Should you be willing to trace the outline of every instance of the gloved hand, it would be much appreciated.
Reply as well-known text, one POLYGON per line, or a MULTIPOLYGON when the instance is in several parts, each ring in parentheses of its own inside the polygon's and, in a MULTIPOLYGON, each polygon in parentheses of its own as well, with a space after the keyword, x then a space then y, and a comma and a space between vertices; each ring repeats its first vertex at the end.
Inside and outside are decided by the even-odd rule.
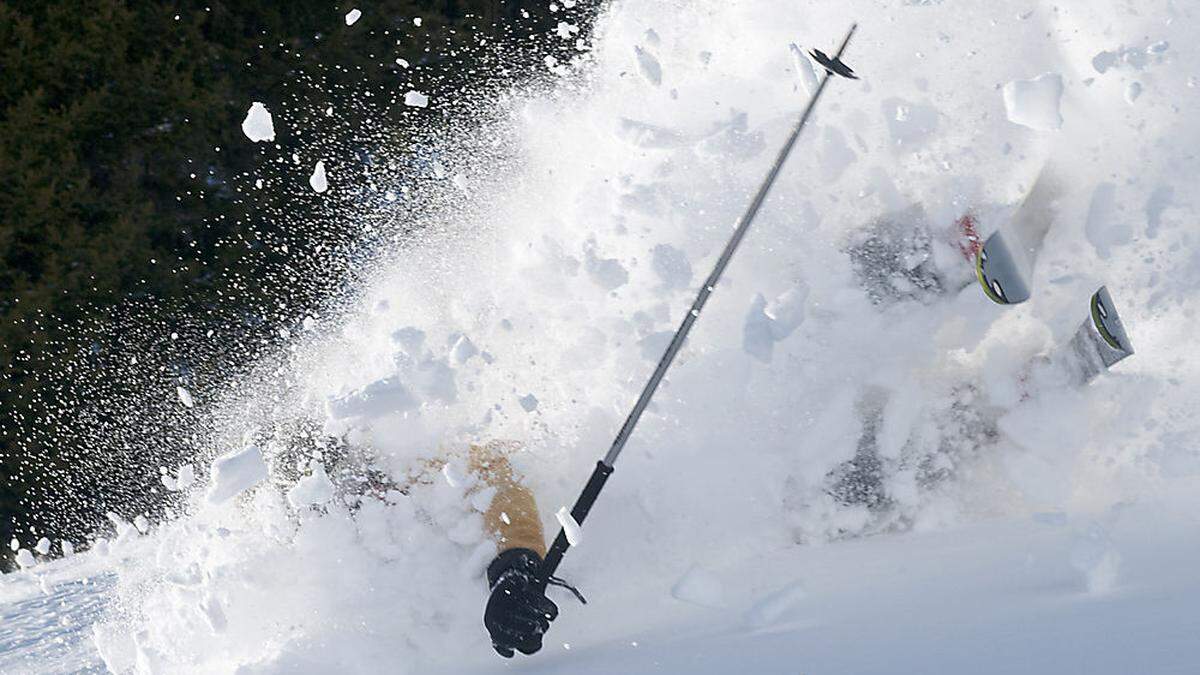
POLYGON ((517 548, 504 551, 489 565, 487 573, 491 593, 484 612, 484 623, 491 636, 493 647, 502 657, 511 658, 516 650, 530 656, 542 648, 542 637, 558 614, 558 607, 544 595, 544 589, 538 587, 536 576, 542 564, 541 556, 529 549, 517 548))

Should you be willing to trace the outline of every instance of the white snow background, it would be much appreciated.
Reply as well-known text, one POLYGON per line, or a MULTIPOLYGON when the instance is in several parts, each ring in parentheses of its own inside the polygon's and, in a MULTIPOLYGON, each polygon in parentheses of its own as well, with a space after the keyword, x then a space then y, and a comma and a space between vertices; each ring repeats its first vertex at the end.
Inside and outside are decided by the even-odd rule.
POLYGON ((0 672, 98 670, 151 673, 498 672, 1195 672, 1200 658, 1200 419, 1200 361, 1194 356, 1200 267, 1197 7, 1163 0, 1124 2, 670 2, 631 0, 611 4, 598 24, 591 61, 551 93, 515 93, 475 132, 506 150, 494 166, 446 152, 441 214, 387 262, 341 315, 297 337, 291 360, 225 392, 220 456, 261 455, 269 475, 226 461, 213 484, 212 457, 198 458, 188 509, 144 534, 114 515, 117 537, 63 562, 40 562, 0 581, 0 672), (538 656, 505 662, 492 652, 482 625, 483 568, 494 551, 482 531, 482 504, 453 463, 433 481, 395 490, 425 459, 474 439, 520 439, 526 446, 514 461, 538 495, 548 533, 557 532, 556 509, 572 501, 615 432, 807 97, 791 44, 831 51, 853 18, 863 23, 845 58, 864 79, 834 83, 583 529, 587 540, 559 569, 589 597, 586 607, 553 590, 562 611, 538 656), (933 222, 951 222, 972 204, 1016 203, 1048 160, 1071 180, 1037 268, 1031 302, 998 309, 973 287, 933 305, 872 306, 853 278, 844 246, 872 217, 920 202, 933 222), (836 504, 822 489, 826 474, 853 456, 863 424, 855 406, 868 390, 885 392, 880 452, 952 447, 944 483, 924 487, 902 470, 886 477, 893 507, 885 517, 836 504), (1138 352, 1087 387, 1024 391, 1020 378, 1029 359, 1070 338, 1100 283, 1110 287, 1138 352), (284 479, 281 429, 291 420, 315 421, 323 436, 342 437, 385 482, 357 489, 316 450, 302 462, 300 482, 284 479), (964 405, 999 430, 982 445, 946 418, 964 405), (1061 96, 1016 86, 1060 78, 1061 96))

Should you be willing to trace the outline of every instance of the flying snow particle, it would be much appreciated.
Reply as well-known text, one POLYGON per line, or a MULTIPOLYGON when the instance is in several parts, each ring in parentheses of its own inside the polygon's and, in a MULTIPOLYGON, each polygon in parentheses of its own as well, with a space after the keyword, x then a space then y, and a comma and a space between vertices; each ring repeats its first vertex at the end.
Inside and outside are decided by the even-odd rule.
POLYGON ((51 542, 48 538, 43 537, 38 540, 35 549, 40 555, 46 555, 50 552, 51 542))
POLYGON ((272 116, 263 103, 259 102, 253 102, 241 126, 244 134, 253 142, 268 142, 276 140, 272 116))
POLYGON ((410 90, 405 94, 404 101, 404 105, 412 107, 418 107, 422 108, 427 107, 429 100, 428 96, 415 90, 410 90))
POLYGON ((206 498, 210 504, 220 504, 256 485, 268 476, 268 468, 259 449, 253 445, 246 448, 229 452, 216 459, 210 469, 211 483, 206 498))
POLYGON ((402 58, 395 59, 395 63, 399 66, 406 69, 410 67, 410 65, 408 61, 402 58))
POLYGON ((260 178, 255 181, 255 185, 256 189, 262 189, 264 183, 263 179, 260 178))
POLYGON ((313 172, 309 179, 309 183, 313 190, 319 193, 325 192, 328 188, 328 185, 324 162, 319 160, 316 164, 313 172))
POLYGON ((573 35, 578 33, 580 29, 578 26, 565 22, 559 22, 555 30, 556 33, 559 38, 565 40, 571 39, 573 35))
POLYGON ((417 17, 413 19, 413 24, 418 27, 422 26, 422 21, 423 21, 421 17, 417 17))
POLYGON ((568 543, 573 547, 580 543, 582 538, 581 527, 568 510, 566 506, 562 506, 554 515, 562 527, 566 535, 568 543))
POLYGON ((37 563, 31 552, 27 549, 21 548, 16 553, 16 561, 22 569, 27 569, 32 567, 37 563))
POLYGON ((347 26, 351 26, 358 21, 362 14, 361 10, 355 8, 348 12, 345 16, 345 23, 347 26))
POLYGON ((310 466, 311 472, 299 480, 296 485, 287 492, 287 499, 293 508, 299 510, 306 507, 323 504, 332 499, 334 494, 334 487, 322 464, 314 461, 310 466))
POLYGON ((1015 80, 1008 83, 1003 87, 1002 93, 1008 119, 1012 122, 1038 131, 1051 131, 1059 129, 1063 122, 1060 110, 1060 102, 1064 88, 1061 76, 1056 73, 1045 73, 1030 80, 1015 80))
POLYGON ((10 550, 14 552, 18 551, 21 547, 20 548, 20 543, 15 537, 10 540, 10 550))
POLYGON ((180 466, 177 472, 176 481, 176 490, 181 491, 185 490, 194 484, 195 480, 195 472, 192 464, 188 463, 180 466))
POLYGON ((182 386, 177 386, 177 394, 180 401, 185 407, 190 408, 194 407, 194 400, 190 392, 182 386))

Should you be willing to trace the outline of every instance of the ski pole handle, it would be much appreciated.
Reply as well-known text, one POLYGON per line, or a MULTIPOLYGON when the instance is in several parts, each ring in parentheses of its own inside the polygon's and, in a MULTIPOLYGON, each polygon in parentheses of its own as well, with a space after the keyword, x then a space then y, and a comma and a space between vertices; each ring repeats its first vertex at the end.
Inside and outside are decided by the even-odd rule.
MULTIPOLYGON (((572 508, 571 517, 581 526, 608 478, 615 469, 602 461, 598 461, 595 468, 583 490, 572 508)), ((565 526, 560 531, 549 550, 538 575, 538 583, 544 589, 556 570, 566 552, 570 547, 566 532, 565 526)))

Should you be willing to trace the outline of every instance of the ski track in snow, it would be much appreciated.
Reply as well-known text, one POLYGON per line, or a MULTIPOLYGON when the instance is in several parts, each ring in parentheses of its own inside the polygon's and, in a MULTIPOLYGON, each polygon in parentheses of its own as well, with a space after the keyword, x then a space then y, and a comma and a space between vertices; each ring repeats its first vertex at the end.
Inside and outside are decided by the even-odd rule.
MULTIPOLYGON (((149 525, 114 507, 115 536, 64 562, 40 562, 0 581, 0 673, 112 669, 116 672, 729 672, 1188 672, 1200 659, 1199 599, 1200 365, 1190 357, 1199 302, 1195 119, 1195 9, 1156 0, 1112 23, 1116 3, 1038 2, 1022 14, 981 1, 881 8, 869 3, 700 2, 691 4, 615 1, 599 20, 588 78, 551 95, 514 92, 478 134, 501 158, 482 162, 467 139, 446 138, 426 187, 429 229, 399 251, 342 309, 303 330, 290 361, 223 392, 178 390, 181 405, 215 401, 228 425, 189 469, 163 479, 188 495, 178 518, 149 525), (484 567, 494 554, 460 450, 473 439, 521 439, 513 464, 536 491, 549 536, 557 531, 553 505, 571 503, 649 374, 812 87, 799 47, 828 50, 853 17, 863 21, 845 59, 865 79, 834 82, 586 523, 587 543, 558 570, 590 598, 587 607, 552 589, 561 611, 539 656, 503 663, 492 653, 481 625, 484 567), (902 272, 879 280, 877 305, 856 278, 847 249, 863 245, 881 218, 945 229, 972 208, 983 231, 1004 221, 1048 162, 1068 179, 1033 278, 1034 298, 1023 306, 998 309, 973 287, 931 299, 902 272), (1111 289, 1137 353, 1082 389, 1031 376, 1036 359, 1072 337, 1100 283, 1111 289), (249 469, 212 472, 213 458, 255 448, 249 469), (865 438, 875 438, 877 457, 860 457, 865 438), (428 468, 441 447, 449 463, 428 468)), ((942 240, 900 254, 906 272, 926 263, 971 277, 954 247, 942 240)), ((328 190, 324 161, 310 161, 312 190, 328 190)), ((405 96, 412 115, 428 100, 405 96)))

